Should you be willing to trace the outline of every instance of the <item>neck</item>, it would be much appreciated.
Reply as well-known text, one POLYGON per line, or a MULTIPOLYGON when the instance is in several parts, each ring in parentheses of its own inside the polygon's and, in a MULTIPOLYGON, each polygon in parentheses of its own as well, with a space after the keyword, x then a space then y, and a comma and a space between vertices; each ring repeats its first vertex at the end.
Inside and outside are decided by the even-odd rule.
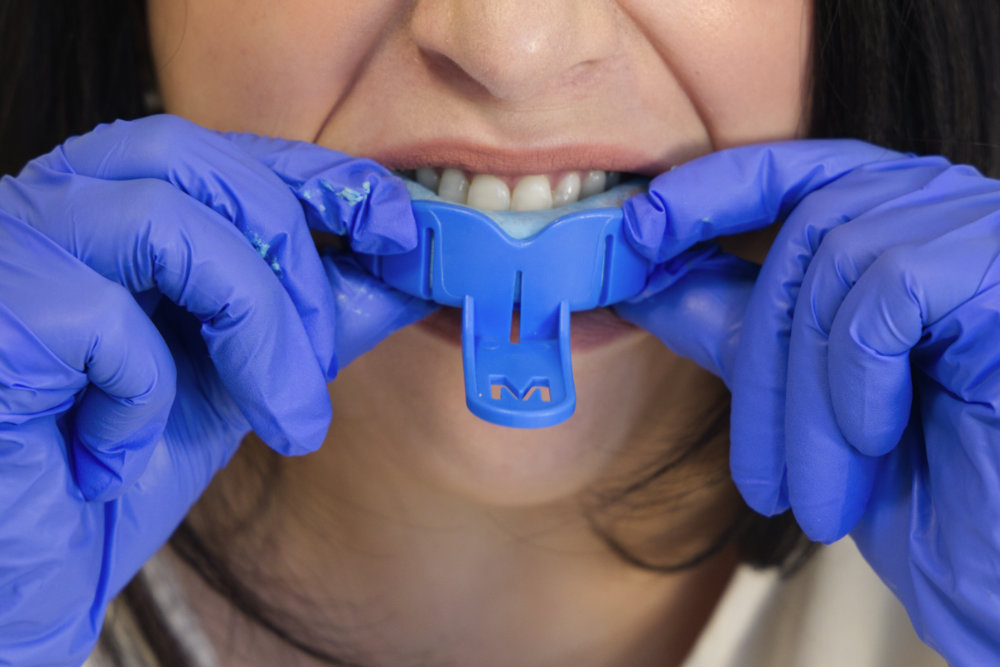
MULTIPOLYGON (((276 660, 305 657, 295 643, 354 664, 395 665, 426 661, 442 665, 493 664, 680 665, 708 618, 737 562, 733 549, 725 550, 694 568, 665 576, 628 565, 606 548, 573 502, 553 503, 541 507, 500 509, 471 506, 373 471, 359 462, 341 460, 331 469, 305 459, 281 459, 285 471, 274 497, 278 500, 224 549, 225 568, 269 603, 265 617, 294 641, 282 640, 227 604, 190 574, 186 579, 198 612, 222 655, 233 655, 235 665, 274 664, 276 660), (328 492, 316 494, 317 475, 328 492), (330 470, 345 471, 329 477, 330 470)), ((259 454, 261 444, 246 444, 231 474, 259 454)), ((220 479, 202 504, 207 509, 216 500, 226 479, 220 479)), ((193 514, 193 524, 204 534, 207 512, 193 514)), ((350 448, 336 448, 341 459, 350 448)))

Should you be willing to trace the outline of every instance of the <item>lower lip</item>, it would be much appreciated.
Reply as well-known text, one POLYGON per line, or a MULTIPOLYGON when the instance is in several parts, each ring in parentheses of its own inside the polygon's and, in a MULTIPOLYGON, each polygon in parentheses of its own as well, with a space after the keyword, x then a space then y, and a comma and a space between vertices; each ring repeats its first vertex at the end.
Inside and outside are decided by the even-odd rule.
MULTIPOLYGON (((575 352, 583 352, 602 347, 623 336, 640 331, 638 327, 620 318, 607 308, 572 313, 571 318, 570 335, 571 349, 575 352)), ((421 329, 458 346, 461 346, 462 314, 461 308, 443 307, 417 324, 421 329)))

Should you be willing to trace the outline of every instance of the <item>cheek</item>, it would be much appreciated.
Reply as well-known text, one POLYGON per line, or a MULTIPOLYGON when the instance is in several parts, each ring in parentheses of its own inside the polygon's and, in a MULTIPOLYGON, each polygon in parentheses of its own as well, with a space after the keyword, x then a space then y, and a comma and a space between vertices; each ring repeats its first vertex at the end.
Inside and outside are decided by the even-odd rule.
POLYGON ((311 141, 335 105, 347 91, 355 71, 379 41, 380 33, 403 3, 398 0, 371 0, 360 4, 351 0, 291 0, 279 3, 268 0, 221 0, 203 1, 148 0, 150 32, 157 77, 166 110, 215 129, 255 132, 311 141))
POLYGON ((680 0, 664 3, 647 0, 622 1, 636 22, 645 26, 645 33, 680 81, 706 127, 715 150, 736 145, 801 136, 806 84, 810 57, 811 5, 808 0, 680 0))

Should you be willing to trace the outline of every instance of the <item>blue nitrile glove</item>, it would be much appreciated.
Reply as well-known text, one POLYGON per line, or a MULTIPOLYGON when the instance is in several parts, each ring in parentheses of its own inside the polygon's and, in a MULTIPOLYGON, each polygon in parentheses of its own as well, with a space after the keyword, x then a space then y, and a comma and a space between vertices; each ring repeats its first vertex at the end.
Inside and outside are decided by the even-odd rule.
POLYGON ((910 157, 847 140, 791 142, 734 149, 706 156, 655 179, 647 196, 632 199, 624 209, 636 247, 664 264, 645 299, 618 307, 619 314, 657 334, 667 345, 722 377, 733 393, 731 473, 749 505, 768 515, 789 508, 811 538, 829 543, 850 532, 869 563, 903 602, 919 635, 955 665, 985 665, 1000 660, 1000 231, 1000 182, 938 157, 910 157), (695 244, 785 219, 762 268, 695 244))
POLYGON ((30 163, 18 177, 0 180, 0 666, 79 665, 97 639, 107 602, 166 539, 251 427, 276 451, 293 455, 316 449, 326 433, 330 409, 326 383, 339 368, 393 330, 426 315, 433 306, 383 288, 343 257, 317 255, 308 227, 347 235, 353 247, 384 254, 414 247, 417 235, 404 185, 377 165, 304 143, 214 133, 177 118, 165 116, 103 126, 30 163))

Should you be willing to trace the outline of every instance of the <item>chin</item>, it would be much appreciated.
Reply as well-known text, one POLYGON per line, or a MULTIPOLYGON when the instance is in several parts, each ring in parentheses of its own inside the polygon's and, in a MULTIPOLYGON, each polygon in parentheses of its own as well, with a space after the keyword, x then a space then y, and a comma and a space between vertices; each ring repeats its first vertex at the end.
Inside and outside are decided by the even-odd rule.
POLYGON ((581 411, 558 426, 528 430, 497 426, 480 420, 466 411, 451 419, 448 431, 413 445, 424 449, 419 454, 427 477, 440 487, 469 500, 491 507, 520 507, 544 505, 572 498, 592 484, 624 449, 627 442, 626 434, 609 420, 593 419, 581 411))
POLYGON ((331 437, 340 445, 363 447, 365 456, 375 455, 412 480, 490 507, 528 507, 568 500, 597 481, 627 449, 659 387, 676 358, 656 340, 640 331, 573 357, 578 402, 574 415, 560 425, 539 429, 520 429, 498 426, 479 419, 466 408, 460 351, 449 341, 418 326, 401 330, 349 366, 331 386, 335 417, 331 437))

